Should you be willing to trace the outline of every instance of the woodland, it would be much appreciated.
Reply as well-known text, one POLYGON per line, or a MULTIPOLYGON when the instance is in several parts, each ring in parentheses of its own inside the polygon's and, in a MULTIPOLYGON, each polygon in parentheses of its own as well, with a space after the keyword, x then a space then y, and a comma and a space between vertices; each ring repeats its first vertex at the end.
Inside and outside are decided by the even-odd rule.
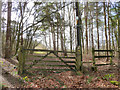
POLYGON ((64 88, 69 89, 85 88, 98 89, 105 89, 103 88, 119 90, 120 88, 120 1, 116 2, 109 1, 101 2, 65 2, 63 0, 59 2, 18 2, 16 1, 12 2, 8 2, 0 1, 0 88, 5 89, 14 88, 37 89, 41 88, 46 89, 52 89, 53 88, 60 89, 64 88))

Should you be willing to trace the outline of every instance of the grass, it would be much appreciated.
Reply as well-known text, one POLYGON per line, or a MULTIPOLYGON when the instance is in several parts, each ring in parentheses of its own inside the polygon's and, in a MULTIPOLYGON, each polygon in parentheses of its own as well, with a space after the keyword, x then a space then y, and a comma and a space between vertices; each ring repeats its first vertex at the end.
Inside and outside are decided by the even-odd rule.
POLYGON ((34 51, 34 54, 48 54, 46 52, 42 52, 34 51))

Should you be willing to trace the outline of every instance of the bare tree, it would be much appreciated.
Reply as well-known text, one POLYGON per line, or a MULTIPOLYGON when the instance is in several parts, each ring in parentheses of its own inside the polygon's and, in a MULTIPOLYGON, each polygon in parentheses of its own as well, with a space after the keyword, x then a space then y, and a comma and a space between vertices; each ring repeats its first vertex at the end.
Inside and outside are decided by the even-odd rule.
POLYGON ((7 22, 7 29, 6 36, 6 40, 5 53, 5 58, 10 58, 11 54, 11 14, 12 2, 8 2, 8 9, 7 22))

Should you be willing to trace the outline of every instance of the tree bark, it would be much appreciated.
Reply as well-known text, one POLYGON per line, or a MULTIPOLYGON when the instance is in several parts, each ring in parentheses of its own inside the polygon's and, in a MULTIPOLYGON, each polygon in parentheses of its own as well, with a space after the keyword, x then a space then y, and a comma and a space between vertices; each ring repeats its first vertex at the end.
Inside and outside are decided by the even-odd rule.
POLYGON ((70 36, 70 50, 72 53, 72 32, 71 19, 71 9, 68 5, 68 14, 69 22, 70 34, 69 32, 70 36))
MULTIPOLYGON (((118 45, 119 57, 118 56, 119 60, 119 64, 120 64, 120 1, 118 4, 118 38, 119 42, 118 40, 118 45)), ((119 71, 120 73, 120 70, 119 71)), ((119 78, 119 80, 120 80, 120 79, 119 78)), ((119 67, 120 67, 120 66, 119 66, 119 67)))
POLYGON ((5 58, 10 58, 11 54, 11 14, 12 2, 8 2, 8 9, 7 22, 7 29, 6 36, 6 40, 5 53, 5 58))
MULTIPOLYGON (((100 47, 99 44, 99 33, 98 20, 98 2, 96 2, 96 22, 97 26, 96 24, 97 32, 97 37, 98 35, 97 40, 98 38, 97 42, 98 46, 98 51, 100 47)), ((98 54, 99 56, 99 51, 98 54)))
POLYGON ((109 49, 111 49, 111 38, 110 35, 111 37, 110 33, 110 29, 109 16, 109 1, 108 3, 107 9, 108 17, 108 25, 109 37, 109 49))
POLYGON ((88 17, 87 19, 88 15, 88 1, 85 8, 85 20, 86 32, 86 45, 87 55, 88 53, 88 38, 87 25, 87 21, 88 17))
POLYGON ((1 24, 1 17, 2 11, 1 13, 2 7, 2 1, 0 1, 0 57, 2 57, 2 37, 1 24))
MULTIPOLYGON (((104 23, 105 28, 105 32, 106 44, 106 48, 108 51, 108 40, 107 33, 106 20, 106 9, 105 2, 103 2, 104 8, 104 19, 105 25, 104 23)), ((107 56, 108 56, 108 52, 107 51, 107 56)), ((108 59, 107 57, 107 62, 108 60, 108 59)))

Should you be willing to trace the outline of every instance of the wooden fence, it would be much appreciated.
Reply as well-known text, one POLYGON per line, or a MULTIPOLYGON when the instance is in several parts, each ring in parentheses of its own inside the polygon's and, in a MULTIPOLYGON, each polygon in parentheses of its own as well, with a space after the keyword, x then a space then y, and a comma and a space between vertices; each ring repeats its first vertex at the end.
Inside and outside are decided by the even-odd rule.
POLYGON ((95 71, 97 70, 97 66, 110 65, 112 65, 113 64, 112 59, 114 56, 113 54, 114 50, 96 50, 92 49, 93 62, 93 66, 95 71), (110 58, 110 63, 104 64, 96 64, 96 60, 95 59, 98 58, 110 58), (96 52, 100 52, 104 53, 105 52, 109 53, 108 57, 107 55, 100 55, 96 56, 95 54, 96 52))
POLYGON ((20 59, 22 60, 18 62, 20 62, 19 65, 20 63, 19 68, 20 68, 19 70, 19 74, 21 74, 25 71, 27 70, 27 71, 31 70, 35 70, 46 71, 44 70, 51 71, 62 71, 71 70, 76 71, 76 61, 75 52, 66 52, 64 53, 67 53, 67 56, 64 56, 63 54, 64 52, 62 51, 45 50, 42 49, 21 49, 19 55, 19 59, 20 59), (34 54, 30 54, 31 50, 33 53, 34 54), (37 53, 37 54, 33 52, 39 52, 41 53, 37 53), (23 64, 24 63, 26 64, 23 64))

